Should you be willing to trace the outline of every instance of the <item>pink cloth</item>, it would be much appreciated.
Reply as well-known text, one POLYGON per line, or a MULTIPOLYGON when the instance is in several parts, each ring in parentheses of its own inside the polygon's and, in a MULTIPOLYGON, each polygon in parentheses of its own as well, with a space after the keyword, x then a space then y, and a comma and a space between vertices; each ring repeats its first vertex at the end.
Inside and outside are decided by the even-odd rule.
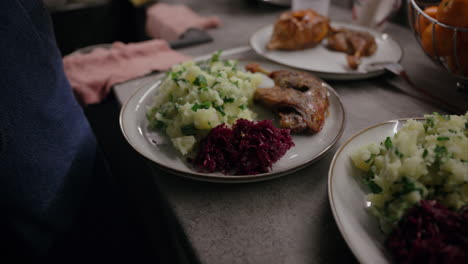
POLYGON ((158 3, 147 9, 146 16, 146 31, 147 35, 153 38, 161 38, 170 41, 178 39, 187 29, 192 28, 206 29, 218 27, 220 24, 220 19, 216 16, 201 17, 195 13, 189 8, 183 5, 171 5, 163 3, 158 3))
POLYGON ((167 70, 173 65, 191 59, 191 58, 175 51, 171 49, 166 41, 162 40, 151 40, 142 42, 127 44, 119 42, 113 43, 111 49, 97 48, 86 54, 74 53, 63 58, 65 72, 69 80, 77 99, 83 104, 90 104, 97 103, 104 99, 109 92, 112 85, 145 75, 153 71, 167 70))

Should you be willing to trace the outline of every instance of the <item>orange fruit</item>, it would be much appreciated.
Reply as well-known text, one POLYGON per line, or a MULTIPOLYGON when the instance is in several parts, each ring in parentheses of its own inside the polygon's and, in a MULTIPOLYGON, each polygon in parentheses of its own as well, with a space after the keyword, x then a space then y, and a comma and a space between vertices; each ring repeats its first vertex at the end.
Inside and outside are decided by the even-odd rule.
MULTIPOLYGON (((427 18, 420 14, 419 17, 414 26, 415 30, 419 33, 424 31, 425 28, 431 24, 431 21, 427 19, 427 18)), ((431 6, 424 9, 424 13, 425 13, 431 17, 434 18, 436 18, 438 7, 436 6, 431 6)))
POLYGON ((421 39, 421 44, 424 50, 428 55, 433 56, 437 55, 438 56, 448 56, 452 54, 453 50, 453 31, 449 29, 440 26, 436 24, 437 25, 430 25, 426 27, 422 34, 421 39), (435 47, 433 41, 433 27, 435 27, 435 47))
POLYGON ((462 27, 468 27, 468 0, 443 0, 438 7, 437 16, 436 16, 439 21, 443 23, 451 26, 462 27))

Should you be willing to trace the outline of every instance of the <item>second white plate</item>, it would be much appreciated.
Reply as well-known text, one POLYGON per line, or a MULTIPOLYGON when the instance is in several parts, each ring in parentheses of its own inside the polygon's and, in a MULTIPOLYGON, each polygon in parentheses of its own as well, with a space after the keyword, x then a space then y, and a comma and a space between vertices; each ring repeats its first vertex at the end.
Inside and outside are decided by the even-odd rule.
POLYGON ((351 153, 360 147, 373 142, 380 143, 388 136, 392 136, 405 124, 408 119, 400 119, 377 124, 367 128, 357 133, 348 139, 339 149, 335 154, 329 169, 328 182, 328 189, 330 205, 336 222, 345 240, 352 251, 360 263, 380 263, 384 264, 393 262, 389 252, 384 245, 385 237, 379 228, 377 219, 366 210, 366 196, 368 192, 358 180, 361 172, 353 164, 350 158, 351 153))
POLYGON ((403 55, 402 49, 398 43, 388 35, 368 28, 363 27, 340 22, 332 22, 331 25, 335 28, 345 27, 353 30, 366 31, 375 37, 377 44, 377 50, 375 54, 371 56, 362 58, 361 64, 357 70, 353 70, 348 67, 344 53, 329 50, 324 46, 325 41, 313 48, 303 50, 293 51, 267 50, 266 46, 271 37, 273 29, 273 25, 269 25, 260 29, 253 34, 250 39, 250 45, 258 54, 266 58, 281 64, 300 69, 310 71, 324 79, 337 80, 349 80, 370 78, 384 73, 383 69, 366 70, 366 65, 378 62, 399 62, 403 55))

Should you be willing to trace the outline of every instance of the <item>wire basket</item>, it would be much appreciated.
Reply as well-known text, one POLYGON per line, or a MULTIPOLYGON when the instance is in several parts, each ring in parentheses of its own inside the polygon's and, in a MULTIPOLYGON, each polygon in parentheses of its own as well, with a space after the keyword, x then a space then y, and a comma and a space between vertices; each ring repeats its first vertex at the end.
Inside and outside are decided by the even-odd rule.
POLYGON ((460 88, 465 88, 468 84, 468 45, 463 46, 462 41, 468 41, 468 28, 454 27, 440 22, 423 11, 428 7, 434 6, 438 6, 441 1, 427 0, 408 0, 408 15, 409 23, 419 44, 422 48, 427 56, 433 61, 445 69, 458 78, 459 82, 456 84, 460 88), (424 19, 427 19, 428 25, 423 28, 424 19), (436 37, 441 35, 445 37, 436 37))

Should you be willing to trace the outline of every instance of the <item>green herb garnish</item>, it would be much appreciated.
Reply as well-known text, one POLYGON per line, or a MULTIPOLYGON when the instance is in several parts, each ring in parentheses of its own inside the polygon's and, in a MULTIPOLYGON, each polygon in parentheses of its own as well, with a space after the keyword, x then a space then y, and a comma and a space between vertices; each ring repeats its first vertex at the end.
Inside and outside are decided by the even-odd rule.
POLYGON ((196 135, 198 131, 193 124, 189 124, 189 125, 182 126, 181 129, 182 134, 186 136, 196 135))
POLYGON ((207 81, 204 75, 198 75, 194 81, 193 80, 193 84, 199 86, 201 88, 203 88, 207 86, 207 81))
POLYGON ((399 149, 395 149, 395 155, 399 157, 399 158, 403 158, 404 156, 405 155, 397 150, 399 149))
POLYGON ((371 180, 367 182, 367 186, 368 186, 372 193, 377 194, 382 192, 384 190, 381 187, 372 180, 371 180))
POLYGON ((402 187, 401 191, 396 192, 392 195, 396 197, 415 191, 419 191, 421 193, 422 193, 422 189, 416 187, 415 183, 410 180, 406 177, 403 177, 401 181, 395 183, 399 183, 403 186, 402 187))
POLYGON ((388 150, 393 147, 393 144, 390 137, 387 137, 384 143, 386 149, 388 150))
POLYGON ((221 105, 219 106, 214 106, 214 107, 217 111, 221 113, 222 116, 225 116, 226 115, 224 111, 224 107, 221 105))
POLYGON ((425 130, 427 133, 427 129, 430 128, 434 127, 434 119, 433 117, 429 117, 425 119, 427 120, 426 121, 424 125, 425 130))
POLYGON ((212 106, 211 102, 205 102, 201 104, 196 103, 193 105, 191 109, 195 112, 199 109, 208 109, 212 106))
POLYGON ((220 57, 222 53, 222 50, 218 50, 218 51, 212 54, 211 59, 210 58, 211 63, 220 61, 220 57))
POLYGON ((224 103, 230 103, 234 102, 234 98, 223 98, 224 103))
POLYGON ((377 156, 375 154, 371 154, 370 158, 365 161, 365 163, 369 163, 377 156))
POLYGON ((436 161, 439 162, 448 154, 447 151, 446 147, 444 146, 439 146, 437 145, 434 150, 434 151, 436 155, 436 161))

